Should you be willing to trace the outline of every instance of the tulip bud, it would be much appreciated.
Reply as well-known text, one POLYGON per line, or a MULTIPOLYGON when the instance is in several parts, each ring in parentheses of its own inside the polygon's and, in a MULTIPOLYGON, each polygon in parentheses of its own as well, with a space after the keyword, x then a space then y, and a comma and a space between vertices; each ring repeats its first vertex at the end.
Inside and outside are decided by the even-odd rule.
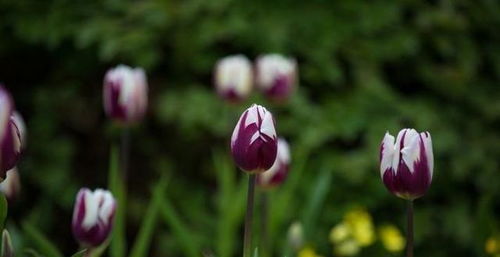
POLYGON ((13 257, 14 255, 14 250, 9 232, 5 229, 4 228, 2 235, 2 240, 1 257, 13 257))
POLYGON ((259 186, 263 188, 272 188, 279 185, 284 182, 288 174, 289 169, 290 157, 290 153, 289 146, 285 139, 279 138, 278 140, 277 155, 276 159, 272 167, 268 170, 258 175, 257 181, 259 186))
POLYGON ((106 114, 111 118, 125 124, 135 123, 141 120, 145 114, 148 100, 147 93, 148 89, 146 77, 143 69, 139 68, 133 68, 124 65, 120 65, 115 68, 109 70, 105 75, 103 91, 104 99, 104 106, 106 114))
POLYGON ((20 191, 21 187, 21 185, 18 171, 16 167, 13 168, 6 173, 6 179, 1 183, 0 184, 0 191, 5 195, 9 202, 14 202, 17 197, 20 191))
POLYGON ((278 54, 268 54, 258 58, 256 66, 257 66, 257 85, 268 97, 274 100, 286 100, 293 90, 295 86, 297 73, 296 62, 294 59, 285 57, 278 54))
POLYGON ((90 247, 98 247, 109 237, 113 224, 114 217, 116 206, 115 200, 111 193, 107 190, 97 189, 93 192, 86 188, 82 188, 78 193, 74 209, 72 225, 73 233, 75 237, 83 246, 90 247))
POLYGON ((424 195, 428 189, 431 183, 433 175, 433 153, 431 136, 429 132, 423 132, 419 134, 415 129, 404 129, 399 132, 395 143, 393 136, 387 132, 382 142, 380 150, 380 170, 382 179, 388 190, 397 196, 411 201, 424 195))
POLYGON ((0 152, 0 180, 4 180, 7 171, 13 168, 16 164, 18 160, 21 151, 20 134, 15 122, 12 118, 12 114, 14 107, 13 101, 10 95, 4 87, 0 83, 0 152))
POLYGON ((259 105, 253 104, 241 116, 232 134, 231 141, 231 149, 234 161, 243 170, 252 173, 260 173, 272 167, 277 155, 277 136, 274 121, 272 114, 263 107, 259 105))
POLYGON ((253 82, 252 73, 252 69, 250 61, 244 55, 232 55, 224 58, 218 61, 215 68, 215 84, 217 92, 222 98, 231 101, 239 101, 248 97, 251 91, 253 82))

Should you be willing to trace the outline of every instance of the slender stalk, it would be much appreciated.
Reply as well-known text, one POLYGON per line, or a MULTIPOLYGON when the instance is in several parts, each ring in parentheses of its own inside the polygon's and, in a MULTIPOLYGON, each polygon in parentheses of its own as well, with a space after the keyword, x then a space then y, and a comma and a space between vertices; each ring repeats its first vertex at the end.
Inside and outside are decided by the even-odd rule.
POLYGON ((253 217, 254 199, 254 195, 256 179, 256 175, 254 174, 250 174, 249 177, 248 189, 247 198, 247 207, 245 221, 244 236, 243 257, 249 257, 251 256, 252 248, 252 227, 253 217))
POLYGON ((260 202, 261 226, 260 245, 261 251, 261 256, 265 257, 269 256, 268 247, 268 239, 269 241, 268 232, 268 211, 269 213, 268 207, 269 209, 268 202, 268 192, 266 191, 261 191, 260 198, 260 202))
POLYGON ((122 128, 121 139, 121 147, 120 152, 121 150, 120 159, 120 169, 123 181, 126 181, 128 170, 128 165, 130 146, 130 137, 129 130, 127 127, 123 127, 125 128, 122 128))
POLYGON ((414 214, 413 207, 413 200, 409 200, 407 203, 407 251, 407 257, 413 257, 413 231, 413 212, 414 214))

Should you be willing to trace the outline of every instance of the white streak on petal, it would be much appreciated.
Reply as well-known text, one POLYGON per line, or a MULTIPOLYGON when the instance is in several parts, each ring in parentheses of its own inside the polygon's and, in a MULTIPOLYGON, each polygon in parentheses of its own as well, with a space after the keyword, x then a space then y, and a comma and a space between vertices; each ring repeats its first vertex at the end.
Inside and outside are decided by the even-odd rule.
POLYGON ((250 108, 247 109, 248 113, 248 114, 245 121, 244 121, 243 125, 245 128, 251 124, 256 123, 254 124, 258 124, 258 105, 253 104, 250 108))
POLYGON ((427 158, 428 164, 429 165, 430 177, 432 180, 433 176, 433 168, 434 164, 433 151, 432 141, 431 136, 429 132, 422 132, 421 134, 423 141, 427 158))
POLYGON ((256 132, 252 135, 250 142, 250 144, 251 144, 260 137, 260 135, 258 131, 254 131, 256 132))
POLYGON ((231 146, 233 146, 236 140, 239 133, 240 128, 242 120, 245 115, 245 111, 240 117, 236 126, 234 130, 233 131, 231 138, 231 146))
POLYGON ((96 201, 95 196, 90 190, 86 190, 84 193, 85 212, 84 217, 82 224, 83 228, 87 230, 91 228, 97 223, 98 219, 98 201, 96 201))
POLYGON ((109 222, 110 218, 114 211, 115 205, 115 201, 113 197, 109 191, 105 191, 103 195, 103 202, 101 207, 100 208, 99 216, 100 220, 104 222, 105 226, 109 222))
POLYGON ((414 172, 414 168, 415 162, 419 159, 420 155, 420 138, 418 134, 415 130, 411 130, 406 134, 405 139, 405 143, 404 147, 401 151, 403 160, 409 168, 410 172, 414 172))
POLYGON ((276 137, 276 133, 272 116, 270 112, 266 112, 264 115, 262 122, 262 124, 260 130, 261 133, 266 135, 270 137, 270 138, 274 138, 276 137))
POLYGON ((394 145, 394 156, 392 162, 392 167, 395 173, 396 175, 398 171, 398 169, 400 158, 400 151, 401 141, 408 129, 403 129, 398 133, 395 144, 394 145))
POLYGON ((382 142, 381 164, 380 169, 381 177, 383 177, 384 172, 392 166, 392 163, 395 156, 394 136, 390 135, 387 131, 382 142))

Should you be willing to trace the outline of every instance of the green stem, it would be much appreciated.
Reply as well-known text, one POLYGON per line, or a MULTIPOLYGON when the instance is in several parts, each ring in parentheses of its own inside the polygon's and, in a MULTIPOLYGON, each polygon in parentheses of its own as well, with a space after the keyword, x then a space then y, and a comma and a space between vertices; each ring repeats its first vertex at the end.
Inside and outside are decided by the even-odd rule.
POLYGON ((414 231, 413 226, 413 213, 414 215, 413 206, 413 200, 409 200, 407 204, 407 252, 407 257, 413 257, 413 235, 414 231))
POLYGON ((243 257, 250 257, 251 255, 252 248, 251 244, 252 238, 252 227, 253 215, 254 195, 256 179, 256 175, 254 174, 250 174, 249 177, 247 199, 247 207, 245 221, 244 236, 243 257))
POLYGON ((261 226, 260 245, 261 251, 261 256, 265 257, 269 256, 268 247, 269 246, 268 239, 269 241, 268 232, 268 215, 269 211, 268 198, 268 192, 266 191, 261 191, 260 197, 261 219, 261 226))

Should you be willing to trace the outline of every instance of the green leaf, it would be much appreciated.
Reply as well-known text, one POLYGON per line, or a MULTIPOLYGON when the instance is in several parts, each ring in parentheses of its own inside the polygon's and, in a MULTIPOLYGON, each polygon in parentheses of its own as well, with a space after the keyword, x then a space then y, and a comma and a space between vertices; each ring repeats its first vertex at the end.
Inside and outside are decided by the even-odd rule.
POLYGON ((59 250, 52 242, 35 227, 29 223, 25 221, 22 225, 23 230, 27 239, 32 242, 35 248, 43 255, 53 257, 63 257, 62 253, 59 250))
POLYGON ((27 249, 23 251, 25 252, 24 253, 27 255, 29 255, 35 257, 42 257, 39 253, 32 249, 27 249))
POLYGON ((159 183, 155 187, 152 200, 151 200, 145 215, 135 242, 132 248, 131 252, 130 257, 143 257, 147 256, 147 252, 150 246, 151 242, 156 226, 158 218, 159 210, 161 204, 162 198, 165 192, 166 184, 164 179, 161 179, 159 183))
POLYGON ((121 257, 125 256, 126 242, 125 228, 126 224, 126 200, 125 183, 120 175, 119 166, 119 160, 118 147, 116 146, 112 146, 110 155, 109 176, 109 188, 113 194, 117 201, 117 206, 116 213, 112 235, 110 245, 110 255, 113 257, 121 257))
POLYGON ((8 206, 7 199, 6 201, 5 195, 0 193, 0 222, 1 228, 3 228, 5 223, 5 220, 7 216, 8 206))
POLYGON ((169 227, 171 229, 174 236, 178 241, 183 249, 186 256, 193 257, 199 257, 201 252, 198 245, 194 241, 190 235, 191 234, 184 223, 180 219, 174 208, 166 197, 162 195, 162 199, 160 205, 160 212, 165 222, 169 227))
POLYGON ((84 249, 72 255, 72 257, 82 257, 86 255, 84 254, 86 254, 88 250, 86 249, 84 249))

